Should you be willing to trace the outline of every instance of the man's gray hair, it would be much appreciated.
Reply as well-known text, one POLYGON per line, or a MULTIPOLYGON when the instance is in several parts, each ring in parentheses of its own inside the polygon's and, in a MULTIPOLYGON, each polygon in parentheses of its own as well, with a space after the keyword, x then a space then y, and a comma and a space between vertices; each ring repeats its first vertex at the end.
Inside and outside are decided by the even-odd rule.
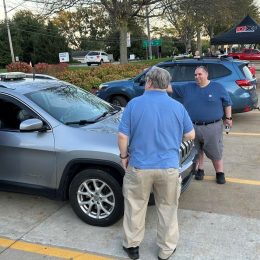
POLYGON ((158 67, 152 67, 148 72, 145 78, 147 82, 148 79, 151 80, 152 84, 153 87, 156 88, 162 89, 166 89, 170 83, 171 77, 170 73, 166 70, 158 67))

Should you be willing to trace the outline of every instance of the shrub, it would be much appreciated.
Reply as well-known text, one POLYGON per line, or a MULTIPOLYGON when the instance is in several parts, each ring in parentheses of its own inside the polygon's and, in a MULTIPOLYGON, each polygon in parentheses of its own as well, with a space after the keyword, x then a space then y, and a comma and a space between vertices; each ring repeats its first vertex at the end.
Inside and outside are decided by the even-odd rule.
POLYGON ((54 64, 40 63, 39 63, 34 66, 35 70, 36 73, 43 74, 47 74, 55 76, 58 73, 66 71, 68 67, 68 64, 66 63, 54 64))
POLYGON ((35 73, 44 74, 45 74, 49 71, 48 70, 49 65, 46 63, 39 63, 34 66, 35 70, 35 73))
POLYGON ((13 62, 15 63, 8 64, 6 67, 7 72, 17 72, 32 73, 32 67, 28 64, 24 62, 13 62))

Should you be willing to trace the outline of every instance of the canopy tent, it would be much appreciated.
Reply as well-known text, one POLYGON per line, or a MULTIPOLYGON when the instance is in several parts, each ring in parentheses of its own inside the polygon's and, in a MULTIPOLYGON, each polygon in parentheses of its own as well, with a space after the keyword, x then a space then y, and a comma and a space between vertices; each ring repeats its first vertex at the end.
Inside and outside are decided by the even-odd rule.
POLYGON ((211 43, 212 45, 233 44, 253 44, 260 43, 260 27, 248 14, 240 23, 227 32, 221 34, 211 39, 211 43))

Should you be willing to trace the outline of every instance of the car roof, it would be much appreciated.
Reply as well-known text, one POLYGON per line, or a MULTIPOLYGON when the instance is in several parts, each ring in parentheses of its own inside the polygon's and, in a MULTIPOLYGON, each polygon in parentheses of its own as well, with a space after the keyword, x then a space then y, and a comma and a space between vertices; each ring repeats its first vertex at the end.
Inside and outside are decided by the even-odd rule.
POLYGON ((168 65, 177 64, 185 64, 189 63, 191 64, 195 64, 200 63, 198 64, 205 63, 232 63, 240 65, 241 64, 245 64, 249 63, 247 61, 243 61, 231 58, 223 57, 217 58, 219 57, 202 57, 198 58, 184 58, 173 60, 171 60, 159 63, 158 65, 165 65, 170 64, 168 65))
POLYGON ((54 87, 61 85, 61 81, 53 77, 47 75, 35 74, 36 75, 30 74, 26 74, 22 73, 20 74, 24 74, 24 77, 19 78, 11 80, 11 79, 6 80, 2 78, 1 77, 3 74, 7 75, 11 75, 12 73, 2 73, 1 75, 0 73, 0 92, 6 92, 10 93, 14 92, 16 93, 25 94, 34 91, 47 88, 54 87))

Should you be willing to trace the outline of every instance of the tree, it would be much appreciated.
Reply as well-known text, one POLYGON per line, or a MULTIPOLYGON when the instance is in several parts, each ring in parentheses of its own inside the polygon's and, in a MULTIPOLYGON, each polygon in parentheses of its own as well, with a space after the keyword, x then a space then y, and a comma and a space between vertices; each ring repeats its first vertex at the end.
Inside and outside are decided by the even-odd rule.
MULTIPOLYGON (((68 46, 65 38, 60 35, 56 26, 55 26, 50 22, 46 25, 45 21, 42 17, 33 15, 30 11, 20 11, 15 14, 10 22, 10 26, 15 56, 18 56, 20 61, 31 62, 34 64, 39 62, 56 63, 59 61, 58 53, 61 52, 68 51, 68 46)), ((5 46, 9 46, 7 42, 7 33, 5 28, 0 23, 0 39, 3 38, 3 44, 3 48, 0 48, 0 56, 3 57, 3 64, 7 64, 11 62, 11 58, 7 58, 7 52, 10 57, 9 50, 5 46)), ((2 41, 0 41, 0 45, 1 47, 2 41)))
POLYGON ((242 19, 248 14, 257 19, 259 18, 259 8, 254 4, 254 0, 229 0, 231 1, 221 0, 214 1, 208 0, 163 0, 163 4, 166 10, 166 18, 178 32, 180 38, 184 41, 186 48, 190 48, 191 39, 197 36, 197 48, 201 46, 200 41, 200 35, 203 31, 207 33, 210 38, 219 33, 229 29, 242 19))
POLYGON ((159 6, 161 6, 161 0, 108 0, 58 0, 54 1, 44 0, 35 0, 40 3, 44 2, 47 9, 51 13, 59 11, 73 6, 82 5, 98 4, 104 7, 110 19, 112 20, 119 30, 120 34, 120 63, 127 63, 127 34, 129 27, 129 20, 134 17, 146 17, 143 8, 147 6, 150 6, 149 16, 159 15, 153 12, 154 10, 158 10, 159 6))
POLYGON ((104 15, 104 7, 96 5, 92 5, 84 8, 77 8, 75 12, 65 11, 61 11, 57 13, 57 16, 52 19, 53 23, 58 27, 60 32, 67 40, 70 46, 75 49, 81 49, 85 50, 94 49, 104 49, 104 43, 103 39, 108 35, 111 27, 110 21, 106 15, 104 15))

